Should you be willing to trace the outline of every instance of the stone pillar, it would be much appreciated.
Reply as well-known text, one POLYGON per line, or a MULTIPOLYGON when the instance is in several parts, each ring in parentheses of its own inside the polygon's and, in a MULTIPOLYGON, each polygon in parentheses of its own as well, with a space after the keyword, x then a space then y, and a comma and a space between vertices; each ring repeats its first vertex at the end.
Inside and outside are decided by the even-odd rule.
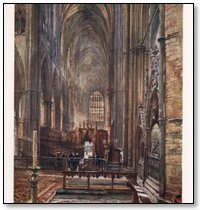
MULTIPOLYGON (((123 85, 123 79, 124 75, 123 68, 123 53, 121 49, 123 49, 123 35, 122 37, 123 29, 123 9, 123 5, 119 4, 115 4, 113 8, 114 8, 114 21, 113 42, 113 66, 114 70, 113 75, 114 79, 112 92, 113 102, 113 118, 114 122, 113 127, 114 130, 113 135, 113 140, 117 139, 121 142, 116 146, 124 146, 123 137, 123 97, 125 89, 123 85)), ((127 154, 126 148, 123 148, 124 154, 127 154)))
POLYGON ((134 73, 133 75, 134 67, 133 69, 134 63, 134 57, 133 53, 130 53, 130 49, 132 48, 134 44, 133 31, 133 26, 134 22, 133 17, 133 4, 131 4, 130 7, 130 12, 129 17, 130 21, 129 26, 129 49, 128 47, 129 53, 129 59, 128 63, 129 67, 129 73, 128 78, 129 82, 129 86, 128 105, 128 120, 129 118, 128 126, 128 155, 128 166, 131 167, 133 166, 133 161, 132 163, 133 155, 133 104, 134 106, 133 99, 133 91, 134 93, 133 84, 134 79, 133 77, 134 73))
POLYGON ((108 144, 112 143, 111 142, 111 94, 109 88, 107 91, 107 121, 106 125, 107 123, 108 135, 108 144))
POLYGON ((146 138, 145 143, 146 147, 145 152, 144 169, 144 177, 143 184, 148 176, 148 155, 150 146, 149 143, 150 143, 149 141, 151 133, 151 131, 149 127, 147 127, 146 130, 146 138))
POLYGON ((129 155, 130 155, 129 143, 128 138, 128 123, 129 121, 128 104, 129 106, 128 102, 129 96, 128 98, 129 92, 129 53, 130 29, 130 5, 128 4, 129 5, 125 5, 123 9, 124 14, 123 23, 123 51, 128 52, 123 55, 123 83, 122 88, 123 94, 122 92, 123 102, 123 108, 122 135, 122 139, 124 147, 124 166, 126 166, 131 165, 129 161, 130 159, 129 155))
POLYGON ((72 129, 73 127, 74 116, 73 105, 74 101, 73 98, 74 100, 73 94, 73 90, 71 86, 69 86, 68 95, 68 116, 69 116, 67 125, 68 129, 72 129))
POLYGON ((45 113, 45 126, 47 127, 51 127, 51 101, 49 98, 47 102, 46 100, 46 105, 45 110, 46 108, 45 113))
POLYGON ((59 96, 56 100, 55 107, 55 128, 58 130, 60 130, 60 103, 59 96))
MULTIPOLYGON (((133 138, 132 147, 133 145, 132 151, 133 155, 132 166, 134 169, 136 166, 135 157, 136 159, 136 149, 135 144, 136 146, 135 136, 137 124, 136 125, 137 121, 137 79, 138 81, 137 74, 137 61, 138 63, 137 56, 137 51, 133 51, 133 81, 133 96, 132 101, 133 99, 133 111, 132 115, 133 121, 133 138)), ((137 45, 137 16, 136 11, 137 5, 134 5, 133 16, 134 23, 133 28, 133 32, 135 36, 134 37, 132 48, 135 48, 137 45)))
POLYGON ((62 115, 63 117, 63 130, 66 131, 68 130, 67 123, 68 119, 67 121, 68 117, 68 114, 65 112, 64 111, 62 115))
POLYGON ((32 143, 31 145, 32 137, 32 130, 37 130, 39 137, 40 131, 40 75, 40 70, 38 65, 39 53, 38 47, 39 45, 39 5, 37 4, 28 4, 27 7, 27 48, 26 62, 27 74, 27 88, 25 91, 25 119, 24 117, 25 126, 24 124, 25 130, 25 138, 27 146, 26 151, 27 154, 32 154, 32 143))
POLYGON ((63 129, 63 99, 61 96, 60 103, 60 130, 62 133, 63 129))
POLYGON ((135 151, 137 150, 136 145, 136 132, 138 120, 138 106, 140 98, 140 70, 141 72, 140 65, 140 47, 139 49, 140 41, 140 15, 139 17, 140 12, 140 8, 136 4, 135 10, 135 14, 134 18, 135 22, 135 31, 134 29, 135 39, 134 48, 135 48, 134 52, 135 56, 134 69, 134 106, 134 145, 134 155, 133 166, 135 169, 137 165, 136 160, 137 157, 136 156, 137 152, 135 151))
POLYGON ((165 64, 166 60, 165 59, 165 4, 160 4, 160 37, 158 41, 159 41, 160 45, 160 50, 159 69, 159 125, 161 133, 160 152, 160 168, 159 187, 159 195, 160 197, 164 197, 165 195, 165 99, 165 94, 164 90, 165 84, 165 64))
POLYGON ((62 114, 63 120, 63 131, 67 131, 68 130, 69 114, 68 110, 69 108, 69 102, 68 93, 67 89, 66 91, 67 87, 65 87, 66 92, 64 92, 63 97, 63 110, 62 114))

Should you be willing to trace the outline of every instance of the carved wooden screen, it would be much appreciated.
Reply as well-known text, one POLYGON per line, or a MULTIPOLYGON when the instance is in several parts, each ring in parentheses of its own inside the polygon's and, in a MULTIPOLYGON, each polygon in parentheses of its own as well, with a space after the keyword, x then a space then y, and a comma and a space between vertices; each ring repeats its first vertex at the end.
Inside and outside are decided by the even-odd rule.
POLYGON ((97 91, 96 91, 90 96, 89 107, 89 118, 91 122, 103 122, 104 120, 104 99, 101 93, 97 91))
POLYGON ((158 109, 159 111, 158 104, 158 95, 157 90, 155 90, 150 100, 151 105, 150 106, 150 114, 149 112, 150 118, 150 123, 149 121, 150 129, 150 135, 148 138, 148 163, 147 170, 148 176, 153 178, 158 181, 159 181, 159 166, 160 154, 159 150, 160 144, 160 131, 158 123, 158 109))
POLYGON ((147 75, 147 80, 149 83, 147 90, 147 124, 146 122, 148 132, 147 133, 147 156, 146 169, 145 176, 149 178, 154 180, 157 185, 159 181, 160 167, 159 166, 160 156, 160 145, 159 147, 160 141, 159 118, 159 71, 160 53, 159 42, 158 40, 160 36, 159 30, 160 24, 160 13, 159 6, 155 4, 156 5, 152 5, 151 12, 153 16, 152 22, 150 28, 150 45, 149 56, 150 60, 149 65, 149 75, 147 75))

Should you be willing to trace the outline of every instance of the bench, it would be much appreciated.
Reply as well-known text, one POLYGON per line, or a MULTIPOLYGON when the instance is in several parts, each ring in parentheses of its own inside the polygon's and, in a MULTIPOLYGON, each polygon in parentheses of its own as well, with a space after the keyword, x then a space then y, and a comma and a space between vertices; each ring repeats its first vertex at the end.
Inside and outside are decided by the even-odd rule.
POLYGON ((137 182, 134 181, 136 180, 129 179, 127 183, 127 186, 131 188, 133 194, 132 195, 132 199, 133 203, 152 203, 150 199, 149 198, 149 197, 144 191, 137 183, 137 182))

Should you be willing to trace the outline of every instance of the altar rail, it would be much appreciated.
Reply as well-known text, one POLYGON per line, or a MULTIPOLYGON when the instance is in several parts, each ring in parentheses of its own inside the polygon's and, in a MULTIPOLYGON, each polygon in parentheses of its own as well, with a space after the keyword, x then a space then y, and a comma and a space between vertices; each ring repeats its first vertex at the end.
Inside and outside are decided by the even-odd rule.
POLYGON ((99 178, 101 176, 105 178, 111 178, 111 189, 113 189, 114 183, 114 179, 118 179, 124 177, 125 177, 134 181, 135 183, 137 180, 137 173, 135 172, 126 172, 108 171, 63 171, 63 189, 67 188, 66 187, 66 177, 71 177, 78 176, 79 178, 83 177, 87 177, 87 189, 90 189, 90 178, 92 177, 99 178))

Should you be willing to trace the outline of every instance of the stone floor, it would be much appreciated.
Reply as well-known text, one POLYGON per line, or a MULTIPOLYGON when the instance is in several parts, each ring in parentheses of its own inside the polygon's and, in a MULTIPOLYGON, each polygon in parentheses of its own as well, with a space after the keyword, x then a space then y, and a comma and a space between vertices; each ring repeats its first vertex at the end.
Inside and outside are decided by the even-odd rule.
MULTIPOLYGON (((131 194, 130 190, 126 185, 126 179, 115 180, 114 185, 114 192, 111 188, 111 181, 108 177, 107 179, 102 177, 98 179, 94 178, 91 179, 90 192, 86 190, 87 188, 87 178, 81 178, 77 177, 71 178, 66 179, 66 188, 69 190, 73 189, 76 191, 68 193, 61 194, 55 192, 62 188, 62 174, 54 171, 49 172, 47 171, 40 171, 38 186, 38 203, 99 203, 131 203, 131 194)), ((30 177, 30 172, 23 170, 15 170, 14 191, 14 203, 27 203, 31 202, 31 190, 29 181, 30 177)))
POLYGON ((114 181, 114 186, 112 190, 111 183, 111 179, 102 177, 96 178, 91 178, 90 183, 90 188, 88 191, 87 186, 87 178, 81 178, 75 177, 71 179, 68 179, 66 185, 66 189, 62 189, 58 191, 56 195, 51 202, 52 203, 132 203, 132 193, 128 187, 126 185, 126 179, 124 178, 119 179, 114 181))
POLYGON ((109 194, 109 196, 106 192, 104 195, 85 195, 81 194, 77 195, 56 195, 54 199, 50 202, 53 203, 132 203, 131 199, 131 195, 129 194, 109 194))
MULTIPOLYGON (((47 202, 48 202, 51 197, 55 195, 55 191, 60 188, 61 188, 62 184, 62 176, 60 173, 54 172, 49 173, 48 171, 40 171, 38 186, 38 202, 42 203, 47 202)), ((26 170, 15 170, 14 177, 14 202, 17 203, 26 203, 30 202, 31 196, 31 189, 29 180, 31 176, 31 175, 30 171, 26 170)))

